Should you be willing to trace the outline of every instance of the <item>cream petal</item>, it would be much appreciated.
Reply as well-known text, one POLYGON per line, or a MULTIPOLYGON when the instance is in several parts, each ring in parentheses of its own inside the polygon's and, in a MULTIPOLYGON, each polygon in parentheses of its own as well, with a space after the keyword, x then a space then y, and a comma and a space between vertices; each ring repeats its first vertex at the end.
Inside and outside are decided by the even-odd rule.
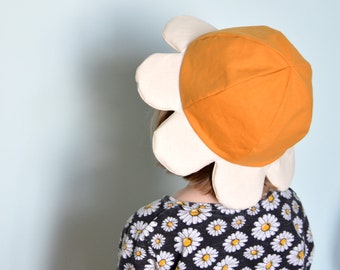
POLYGON ((266 173, 266 167, 250 167, 233 164, 220 158, 215 163, 212 179, 213 187, 218 201, 228 208, 237 209, 244 209, 255 205, 261 199, 264 181, 266 173))
POLYGON ((200 139, 192 129, 182 110, 177 111, 166 120, 162 124, 154 133, 153 140, 153 151, 156 157, 162 165, 175 174, 182 176, 188 175, 195 172, 214 161, 217 157, 200 139))
POLYGON ((272 163, 268 165, 267 166, 267 174, 266 174, 271 183, 276 186, 279 190, 283 191, 289 188, 293 178, 295 166, 295 154, 293 146, 292 148, 288 149, 281 157, 272 163))
POLYGON ((150 56, 137 68, 136 75, 136 79, 138 87, 138 91, 142 99, 149 105, 160 110, 177 110, 180 106, 179 77, 180 69, 183 57, 183 54, 178 53, 170 54, 164 54, 158 53, 150 56))
POLYGON ((211 25, 201 20, 191 16, 178 16, 168 22, 165 27, 163 31, 163 37, 170 46, 179 52, 183 52, 191 42, 198 37, 204 34, 210 32, 218 30, 211 25))

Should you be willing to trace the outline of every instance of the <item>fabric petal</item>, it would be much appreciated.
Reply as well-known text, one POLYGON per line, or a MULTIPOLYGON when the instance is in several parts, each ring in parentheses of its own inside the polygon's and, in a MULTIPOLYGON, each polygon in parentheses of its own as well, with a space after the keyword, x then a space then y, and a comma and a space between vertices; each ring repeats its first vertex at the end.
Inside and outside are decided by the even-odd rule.
POLYGON ((236 165, 220 158, 215 163, 212 179, 213 187, 218 201, 228 208, 237 209, 245 209, 255 205, 261 199, 265 176, 266 174, 266 167, 251 167, 236 165))
POLYGON ((168 22, 165 27, 163 31, 163 37, 168 44, 173 48, 179 52, 183 52, 191 42, 198 37, 204 34, 210 32, 218 30, 211 25, 201 20, 194 17, 188 16, 178 16, 168 22))
POLYGON ((276 186, 279 190, 283 191, 289 188, 293 178, 295 166, 295 155, 294 148, 292 147, 287 150, 281 157, 272 163, 268 165, 267 174, 266 174, 271 183, 276 186))
POLYGON ((183 112, 184 111, 177 111, 165 121, 162 124, 154 133, 153 140, 153 151, 159 162, 171 172, 181 176, 185 176, 195 172, 214 161, 217 157, 200 139, 192 129, 183 112))
POLYGON ((144 101, 149 105, 160 110, 175 110, 180 107, 179 74, 181 63, 183 58, 183 54, 176 53, 172 54, 164 54, 158 53, 150 56, 137 68, 136 75, 136 80, 139 94, 144 101))

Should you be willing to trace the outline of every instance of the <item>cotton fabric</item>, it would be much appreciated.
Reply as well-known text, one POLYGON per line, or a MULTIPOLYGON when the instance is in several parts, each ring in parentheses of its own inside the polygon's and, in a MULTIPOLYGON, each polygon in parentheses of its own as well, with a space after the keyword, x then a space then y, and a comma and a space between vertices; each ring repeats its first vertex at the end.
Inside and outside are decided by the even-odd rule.
POLYGON ((273 269, 290 270, 309 270, 311 265, 314 245, 311 231, 308 220, 300 200, 292 188, 282 192, 278 191, 271 192, 255 206, 242 210, 235 210, 227 208, 221 204, 185 202, 179 201, 170 196, 166 196, 143 207, 130 217, 123 231, 119 247, 119 260, 117 269, 121 270, 144 269, 156 269, 165 270, 176 269, 181 270, 185 269, 242 270, 273 269))

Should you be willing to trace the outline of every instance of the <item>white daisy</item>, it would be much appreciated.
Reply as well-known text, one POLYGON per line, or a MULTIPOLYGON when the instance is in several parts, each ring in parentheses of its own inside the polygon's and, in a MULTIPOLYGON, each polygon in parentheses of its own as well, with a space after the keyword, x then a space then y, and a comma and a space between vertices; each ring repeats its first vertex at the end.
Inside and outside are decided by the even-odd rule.
POLYGON ((252 234, 255 238, 263 241, 267 238, 271 237, 272 236, 278 231, 280 224, 278 221, 277 217, 271 214, 266 214, 261 217, 257 218, 259 220, 254 223, 255 227, 252 230, 252 234))
POLYGON ((177 265, 175 269, 176 270, 185 270, 186 268, 186 266, 184 262, 180 261, 177 263, 177 265))
POLYGON ((158 199, 157 201, 155 201, 141 208, 137 211, 137 215, 140 217, 147 216, 151 214, 157 210, 159 208, 160 202, 158 199))
POLYGON ((178 225, 178 220, 176 218, 172 217, 167 217, 167 218, 163 220, 161 227, 164 231, 169 232, 170 232, 176 229, 178 225))
POLYGON ((282 259, 279 255, 273 254, 269 254, 262 260, 264 261, 260 263, 256 266, 256 270, 273 270, 280 266, 281 261, 282 263, 282 259))
POLYGON ((133 241, 130 239, 129 239, 127 235, 124 235, 122 242, 121 251, 120 253, 123 258, 125 259, 131 256, 133 251, 133 241))
POLYGON ((153 232, 154 228, 157 224, 155 221, 153 221, 149 224, 145 222, 141 221, 136 221, 131 227, 130 232, 133 238, 136 240, 144 241, 145 237, 149 236, 150 232, 153 232))
POLYGON ((140 247, 136 247, 134 250, 134 256, 135 260, 140 261, 138 260, 142 260, 146 257, 146 253, 145 249, 144 249, 140 247))
POLYGON ((254 260, 259 258, 263 256, 264 252, 264 248, 263 247, 259 245, 255 245, 255 246, 250 247, 246 249, 244 253, 244 257, 245 257, 250 260, 254 260))
POLYGON ((185 223, 188 225, 200 223, 202 222, 212 215, 210 211, 211 211, 211 205, 207 204, 194 204, 191 206, 183 206, 183 210, 180 210, 178 213, 179 218, 185 223))
POLYGON ((196 253, 193 259, 195 265, 201 268, 206 268, 210 266, 216 261, 216 257, 218 256, 218 251, 215 249, 211 247, 207 246, 206 248, 203 248, 196 253))
POLYGON ((234 232, 236 233, 233 233, 226 238, 223 244, 225 251, 230 252, 234 252, 244 246, 248 240, 248 236, 242 232, 238 231, 234 232))
POLYGON ((127 263, 123 265, 124 268, 122 269, 127 270, 135 270, 135 268, 131 263, 127 263))
POLYGON ((308 258, 306 266, 308 266, 309 267, 312 263, 314 256, 314 248, 310 253, 308 258))
POLYGON ((179 252, 185 257, 189 254, 190 254, 200 246, 201 242, 204 238, 200 236, 200 234, 197 230, 192 228, 187 228, 189 229, 184 229, 180 232, 178 234, 174 239, 176 243, 174 246, 176 251, 179 252))
POLYGON ((298 265, 299 266, 303 266, 305 259, 305 258, 307 254, 307 250, 305 246, 302 242, 292 249, 287 257, 288 261, 288 263, 294 266, 298 265))
POLYGON ((289 220, 291 220, 291 210, 290 206, 286 203, 285 203, 282 208, 281 212, 281 216, 282 215, 284 219, 289 220))
POLYGON ((303 222, 301 218, 297 217, 295 217, 293 221, 293 222, 295 229, 299 235, 301 235, 303 228, 303 222))
POLYGON ((299 211, 299 203, 298 205, 297 201, 293 200, 292 203, 292 207, 293 211, 297 214, 299 211))
POLYGON ((245 267, 240 270, 252 270, 252 269, 248 267, 245 267))
POLYGON ((281 196, 287 199, 291 199, 292 195, 292 193, 288 188, 286 191, 282 191, 280 192, 281 196))
POLYGON ((313 236, 310 226, 307 231, 307 241, 310 243, 314 242, 313 241, 313 236))
POLYGON ((291 246, 294 241, 294 236, 290 232, 284 231, 283 232, 276 236, 271 243, 271 245, 274 251, 278 252, 282 252, 286 250, 291 246))
POLYGON ((245 217, 243 216, 236 216, 232 221, 231 226, 236 229, 237 229, 237 230, 241 228, 245 225, 246 221, 245 217))
POLYGON ((132 215, 128 218, 126 223, 124 227, 127 228, 130 224, 132 221, 134 217, 134 214, 132 215))
POLYGON ((261 203, 264 209, 266 209, 268 211, 276 209, 279 206, 280 202, 280 198, 279 200, 277 192, 272 192, 266 199, 261 201, 261 203))
POLYGON ((218 262, 216 266, 212 269, 217 270, 234 270, 237 266, 238 268, 239 261, 231 256, 227 255, 222 261, 218 262))
POLYGON ((152 257, 156 257, 156 254, 151 246, 148 247, 148 252, 152 257))
POLYGON ((207 230, 210 235, 215 236, 221 235, 224 231, 225 233, 225 228, 227 227, 227 223, 223 220, 222 219, 218 219, 209 223, 208 227, 207 225, 207 230))
POLYGON ((155 260, 153 259, 149 259, 147 260, 148 264, 145 265, 144 270, 153 270, 157 269, 157 264, 155 260))
POLYGON ((164 244, 166 239, 162 234, 156 234, 152 237, 151 242, 152 248, 156 249, 160 249, 164 244))
POLYGON ((172 253, 164 251, 161 251, 159 255, 157 255, 156 259, 157 263, 156 266, 158 270, 167 270, 171 268, 171 267, 174 263, 174 256, 172 253))
POLYGON ((241 210, 237 210, 230 208, 226 208, 226 207, 222 205, 218 205, 217 207, 219 211, 223 214, 229 215, 233 215, 233 214, 241 212, 239 211, 241 210))
POLYGON ((247 209, 247 214, 251 216, 254 216, 259 213, 260 209, 260 207, 258 203, 256 205, 251 207, 247 209))
POLYGON ((170 200, 166 202, 163 204, 163 207, 166 209, 171 209, 175 207, 176 205, 176 203, 170 200))

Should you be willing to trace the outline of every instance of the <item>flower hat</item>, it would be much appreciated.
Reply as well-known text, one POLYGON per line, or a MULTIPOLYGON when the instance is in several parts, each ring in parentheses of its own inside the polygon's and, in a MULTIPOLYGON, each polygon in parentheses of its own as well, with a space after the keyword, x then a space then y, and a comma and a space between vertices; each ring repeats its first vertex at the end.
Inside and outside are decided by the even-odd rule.
POLYGON ((309 64, 281 32, 266 26, 257 26, 239 27, 219 30, 207 23, 191 16, 180 16, 171 20, 164 28, 163 37, 176 53, 157 53, 150 56, 137 68, 136 75, 139 94, 146 103, 156 109, 175 112, 155 130, 153 137, 153 150, 156 157, 168 170, 178 175, 183 176, 196 172, 210 163, 214 163, 212 183, 218 201, 229 208, 242 209, 255 205, 261 198, 265 176, 280 190, 285 190, 290 186, 294 171, 294 145, 305 136, 309 129, 312 115, 312 97, 311 68, 309 64))

